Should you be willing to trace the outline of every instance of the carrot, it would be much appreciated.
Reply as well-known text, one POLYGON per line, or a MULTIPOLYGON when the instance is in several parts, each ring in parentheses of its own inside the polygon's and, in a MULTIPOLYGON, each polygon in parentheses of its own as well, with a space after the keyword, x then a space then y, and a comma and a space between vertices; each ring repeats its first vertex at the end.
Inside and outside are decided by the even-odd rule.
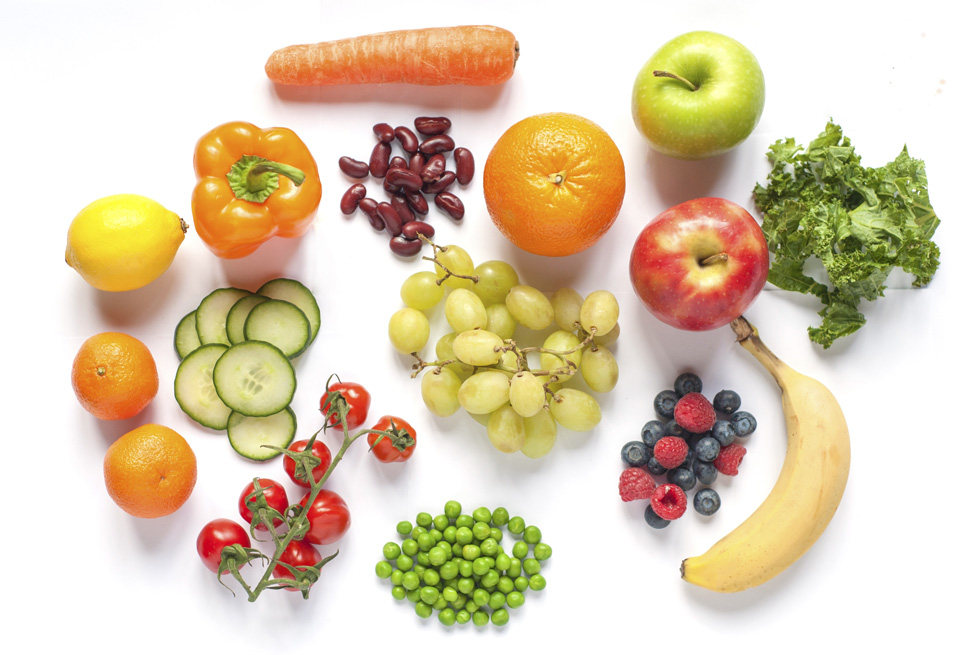
POLYGON ((277 84, 294 85, 333 85, 383 83, 402 83, 431 86, 461 84, 466 85, 493 85, 503 83, 512 76, 519 53, 519 46, 513 34, 501 28, 481 25, 414 29, 379 33, 313 44, 289 46, 273 52, 265 65, 267 77, 277 84))

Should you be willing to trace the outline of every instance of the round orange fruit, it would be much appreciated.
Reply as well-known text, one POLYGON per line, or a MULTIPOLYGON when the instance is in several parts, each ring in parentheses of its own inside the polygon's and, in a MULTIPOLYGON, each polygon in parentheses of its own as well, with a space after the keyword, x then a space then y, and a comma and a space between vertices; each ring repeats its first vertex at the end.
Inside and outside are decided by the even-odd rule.
POLYGON ((72 370, 72 386, 81 405, 98 419, 115 420, 131 418, 142 411, 158 393, 158 374, 155 361, 147 346, 133 336, 117 332, 106 332, 92 336, 83 343, 74 360, 72 370))
POLYGON ((142 518, 155 518, 169 515, 181 507, 191 495, 197 479, 197 461, 194 453, 187 442, 180 434, 165 426, 154 424, 146 424, 123 435, 108 448, 104 461, 104 478, 108 494, 121 509, 134 516, 142 518))
POLYGON ((544 256, 567 256, 588 248, 607 232, 618 216, 625 194, 625 174, 622 156, 612 138, 595 123, 578 115, 566 113, 547 113, 528 117, 510 127, 493 146, 486 161, 483 174, 483 188, 488 211, 494 223, 509 240, 525 251, 544 256))

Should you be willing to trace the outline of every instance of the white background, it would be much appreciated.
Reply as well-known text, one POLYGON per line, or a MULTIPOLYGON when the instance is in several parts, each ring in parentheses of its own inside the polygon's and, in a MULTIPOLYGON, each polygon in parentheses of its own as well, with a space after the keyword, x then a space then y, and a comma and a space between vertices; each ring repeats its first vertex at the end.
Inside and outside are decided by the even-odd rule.
POLYGON ((659 652, 675 648, 730 652, 885 646, 921 650, 950 637, 951 595, 958 582, 952 558, 955 508, 955 320, 958 248, 955 147, 957 38, 945 2, 671 2, 450 2, 437 5, 373 2, 1 2, 2 141, 5 416, 3 469, 6 554, 4 632, 27 652, 92 644, 101 652, 322 651, 368 646, 457 649, 619 646, 659 652), (515 121, 546 110, 579 113, 606 128, 624 155, 628 184, 621 217, 600 244, 576 256, 553 260, 523 253, 502 237, 486 216, 480 177, 460 193, 468 211, 460 226, 433 212, 439 242, 466 245, 476 261, 504 259, 516 266, 523 281, 549 291, 562 286, 613 291, 621 303, 620 386, 600 400, 606 415, 600 427, 585 436, 562 431, 556 450, 539 462, 496 452, 468 415, 436 420, 424 409, 404 358, 394 355, 386 336, 386 319, 399 307, 400 281, 426 263, 396 259, 362 217, 342 217, 337 201, 349 182, 336 167, 340 155, 367 156, 373 123, 409 124, 418 115, 448 115, 458 143, 474 150, 479 168, 499 135, 515 121), (869 320, 862 331, 825 352, 805 335, 818 307, 808 299, 767 288, 747 314, 772 349, 795 368, 825 382, 842 402, 849 424, 854 456, 846 496, 826 534, 800 562, 767 585, 735 595, 718 595, 690 586, 678 577, 680 559, 702 552, 754 510, 777 478, 785 437, 776 385, 725 330, 684 334, 657 322, 636 300, 626 271, 631 245, 644 224, 672 204, 707 194, 725 197, 752 209, 751 188, 767 176, 766 147, 778 138, 813 139, 831 117, 845 129, 868 166, 884 165, 904 147, 926 161, 933 204, 944 221, 935 237, 943 252, 941 269, 927 290, 895 289, 863 308, 869 320), (353 510, 353 526, 308 601, 286 592, 268 592, 254 605, 222 588, 196 557, 194 538, 208 519, 236 516, 237 494, 254 475, 283 478, 279 461, 256 465, 235 456, 223 436, 200 429, 180 412, 173 397, 173 326, 210 291, 226 284, 251 288, 276 274, 299 278, 316 292, 324 315, 320 336, 298 365, 299 387, 294 405, 304 438, 320 425, 316 402, 330 373, 365 384, 374 397, 371 415, 403 414, 419 429, 420 445, 409 464, 384 467, 355 445, 329 482, 353 510), (313 233, 296 242, 273 242, 244 261, 215 259, 191 229, 169 272, 142 290, 116 294, 95 291, 62 262, 67 224, 81 208, 98 197, 123 192, 149 195, 191 222, 192 150, 199 135, 228 119, 293 128, 317 158, 325 191, 313 233), (555 554, 545 568, 547 589, 529 598, 504 629, 440 625, 395 602, 372 570, 397 521, 440 510, 450 497, 471 508, 503 505, 541 527, 555 554), (641 503, 622 504, 617 494, 620 448, 652 414, 652 397, 688 368, 702 375, 708 392, 736 387, 760 423, 738 477, 718 482, 723 508, 709 520, 692 513, 659 533, 645 526, 641 503), (767 78, 766 110, 754 134, 733 153, 708 161, 684 164, 652 153, 633 126, 628 104, 635 72, 662 42, 691 29, 711 29, 739 39, 755 53, 767 78), (486 22, 513 30, 522 47, 514 77, 499 89, 371 87, 280 93, 266 80, 262 64, 275 48, 391 29, 486 22), (166 424, 185 435, 198 456, 199 480, 189 503, 170 517, 140 521, 121 512, 106 495, 101 470, 104 451, 121 434, 147 421, 166 424), (142 416, 115 423, 97 421, 78 406, 68 381, 72 358, 84 339, 106 329, 129 332, 149 345, 160 367, 160 394, 142 416))

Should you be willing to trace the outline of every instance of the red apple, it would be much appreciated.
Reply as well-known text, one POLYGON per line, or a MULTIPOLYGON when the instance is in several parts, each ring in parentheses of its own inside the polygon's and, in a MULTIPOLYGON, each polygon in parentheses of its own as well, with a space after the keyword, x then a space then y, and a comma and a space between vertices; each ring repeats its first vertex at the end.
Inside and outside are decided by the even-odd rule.
POLYGON ((766 282, 769 265, 768 247, 758 223, 744 208, 728 200, 717 198, 700 198, 679 204, 661 213, 643 229, 635 242, 630 261, 630 275, 635 290, 646 307, 661 321, 680 329, 696 331, 711 330, 728 324, 750 306, 766 282))

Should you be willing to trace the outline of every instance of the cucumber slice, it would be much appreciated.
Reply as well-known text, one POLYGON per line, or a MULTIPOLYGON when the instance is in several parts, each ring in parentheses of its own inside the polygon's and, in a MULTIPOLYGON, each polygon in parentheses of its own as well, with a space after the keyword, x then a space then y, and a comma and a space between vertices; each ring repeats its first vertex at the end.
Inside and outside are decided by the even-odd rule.
POLYGON ((220 357, 213 371, 213 383, 220 398, 228 408, 247 416, 262 417, 278 413, 292 401, 296 386, 296 378, 293 366, 289 360, 275 345, 259 341, 245 341, 228 348, 220 357))
POLYGON ((226 330, 226 318, 231 308, 240 298, 251 295, 251 291, 230 287, 215 289, 203 299, 196 310, 196 328, 200 341, 205 344, 217 343, 229 346, 230 342, 226 330))
POLYGON ((319 331, 321 323, 321 313, 315 296, 307 287, 298 281, 287 278, 277 278, 265 283, 257 290, 257 294, 280 300, 285 300, 294 304, 304 313, 310 323, 311 333, 310 344, 315 339, 319 331))
POLYGON ((291 359, 304 352, 311 339, 311 331, 309 321, 303 312, 294 304, 284 300, 267 299, 250 310, 243 329, 245 340, 263 341, 274 345, 282 351, 286 357, 291 359))
POLYGON ((175 349, 179 359, 181 360, 191 352, 199 348, 201 344, 196 328, 196 309, 181 318, 175 329, 174 340, 175 349))
POLYGON ((251 309, 258 304, 269 299, 268 297, 255 294, 251 294, 240 298, 236 301, 227 314, 225 323, 227 337, 231 345, 245 341, 244 330, 244 323, 251 309))
POLYGON ((257 461, 265 461, 280 455, 280 451, 263 446, 273 446, 286 449, 293 441, 297 426, 296 418, 292 410, 288 407, 275 414, 264 417, 249 417, 236 412, 231 414, 228 422, 227 433, 231 445, 237 453, 246 458, 257 461))
POLYGON ((175 398, 183 411, 192 419, 203 426, 217 430, 226 430, 231 410, 220 399, 214 385, 213 372, 218 361, 228 348, 221 344, 205 344, 190 352, 180 363, 177 370, 174 383, 175 398))

